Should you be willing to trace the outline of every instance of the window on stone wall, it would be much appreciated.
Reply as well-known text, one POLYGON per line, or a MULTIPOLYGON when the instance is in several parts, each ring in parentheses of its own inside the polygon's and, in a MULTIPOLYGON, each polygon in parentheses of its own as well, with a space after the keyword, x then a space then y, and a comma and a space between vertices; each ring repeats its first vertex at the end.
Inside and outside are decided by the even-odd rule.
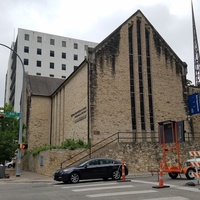
POLYGON ((136 130, 137 126, 136 125, 136 111, 135 100, 135 96, 134 79, 134 73, 133 58, 134 60, 133 55, 133 25, 131 25, 128 29, 128 35, 129 51, 129 65, 130 81, 130 89, 131 105, 131 109, 132 125, 132 130, 136 130))
POLYGON ((153 104, 152 89, 151 70, 151 65, 150 48, 150 33, 148 29, 146 27, 145 31, 146 47, 146 55, 147 71, 147 76, 148 92, 148 96, 149 110, 150 126, 151 131, 154 131, 155 130, 154 125, 154 119, 153 104))

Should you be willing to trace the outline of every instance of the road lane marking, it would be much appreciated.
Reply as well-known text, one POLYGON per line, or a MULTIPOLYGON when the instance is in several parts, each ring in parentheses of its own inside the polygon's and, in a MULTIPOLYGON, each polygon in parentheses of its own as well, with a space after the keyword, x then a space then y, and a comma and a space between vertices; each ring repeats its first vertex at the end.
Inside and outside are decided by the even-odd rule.
MULTIPOLYGON (((199 193, 200 192, 199 188, 185 187, 187 186, 183 187, 185 186, 180 186, 169 184, 165 184, 171 187, 172 188, 182 190, 190 191, 194 192, 198 192, 199 193)), ((145 181, 137 180, 131 180, 131 182, 140 183, 148 184, 155 185, 157 184, 154 182, 145 181)))
MULTIPOLYGON (((66 189, 70 188, 68 189, 73 188, 90 187, 102 186, 109 185, 115 185, 120 183, 102 183, 100 184, 86 184, 88 185, 83 184, 70 186, 65 186, 61 188, 66 189)), ((59 186, 61 185, 57 185, 55 186, 59 186)))
POLYGON ((135 194, 154 193, 159 191, 151 190, 142 190, 140 191, 130 191, 120 192, 108 193, 104 193, 89 195, 85 195, 88 197, 93 197, 91 198, 97 197, 101 197, 116 196, 124 195, 135 194))
POLYGON ((130 188, 134 186, 132 185, 122 185, 118 186, 108 186, 102 187, 88 188, 79 189, 71 190, 75 192, 88 191, 100 190, 111 189, 126 188, 130 188))
POLYGON ((173 200, 188 200, 190 199, 179 196, 176 196, 172 197, 167 197, 157 198, 143 199, 144 200, 170 200, 168 199, 173 200))

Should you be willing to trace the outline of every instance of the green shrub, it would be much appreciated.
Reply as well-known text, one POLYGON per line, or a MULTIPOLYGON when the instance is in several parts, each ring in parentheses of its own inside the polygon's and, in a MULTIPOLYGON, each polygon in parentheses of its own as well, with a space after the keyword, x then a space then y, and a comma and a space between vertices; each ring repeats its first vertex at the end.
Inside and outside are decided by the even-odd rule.
POLYGON ((65 149, 74 150, 80 148, 89 148, 90 145, 85 143, 81 140, 80 139, 76 141, 73 139, 68 139, 64 141, 61 144, 61 145, 56 146, 44 145, 37 148, 31 151, 30 153, 34 156, 38 155, 39 153, 46 150, 55 149, 65 149))

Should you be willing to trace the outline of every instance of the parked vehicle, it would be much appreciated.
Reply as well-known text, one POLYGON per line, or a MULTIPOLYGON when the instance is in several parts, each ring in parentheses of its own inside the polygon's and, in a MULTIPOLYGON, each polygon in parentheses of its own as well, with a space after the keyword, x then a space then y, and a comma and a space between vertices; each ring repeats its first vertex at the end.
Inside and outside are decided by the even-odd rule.
MULTIPOLYGON (((65 183, 78 183, 80 179, 81 180, 88 179, 98 179, 109 180, 107 179, 111 178, 114 180, 118 180, 121 178, 122 174, 122 165, 120 161, 112 159, 106 158, 93 158, 79 164, 79 165, 71 167, 61 169, 57 170, 54 174, 54 180, 57 181, 61 181, 65 183)), ((124 166, 125 170, 125 175, 128 175, 128 169, 126 165, 124 166)))
POLYGON ((14 163, 12 159, 11 161, 5 161, 5 167, 12 168, 10 167, 14 167, 14 163))

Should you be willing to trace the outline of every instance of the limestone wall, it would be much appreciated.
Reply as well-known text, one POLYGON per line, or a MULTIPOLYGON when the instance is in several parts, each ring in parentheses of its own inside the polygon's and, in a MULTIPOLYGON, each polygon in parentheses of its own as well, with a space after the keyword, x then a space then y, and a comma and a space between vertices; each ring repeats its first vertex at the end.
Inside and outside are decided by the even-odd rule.
MULTIPOLYGON (((156 143, 150 142, 145 142, 143 143, 117 143, 107 146, 94 154, 92 154, 92 157, 108 157, 121 160, 123 159, 127 164, 129 168, 129 174, 147 172, 151 169, 158 169, 159 163, 162 158, 162 149, 160 144, 155 142, 156 143)), ((60 163, 74 156, 74 155, 79 154, 83 157, 89 153, 88 151, 84 151, 84 153, 80 154, 84 149, 79 149, 81 150, 76 150, 72 151, 68 150, 50 150, 42 152, 38 155, 34 157, 29 155, 23 156, 23 169, 29 171, 49 176, 53 176, 53 174, 56 170, 60 168, 60 163), (43 161, 41 164, 41 157, 43 161)), ((189 151, 200 150, 200 142, 186 142, 180 144, 181 154, 181 160, 183 164, 187 159, 191 158, 189 155, 189 151)), ((173 153, 169 153, 168 157, 167 155, 169 165, 172 164, 176 164, 175 160, 177 159, 177 154, 173 153)), ((63 167, 71 163, 68 161, 62 165, 63 167)), ((75 159, 72 160, 74 163, 75 159)), ((85 157, 86 160, 88 157, 85 157)))

